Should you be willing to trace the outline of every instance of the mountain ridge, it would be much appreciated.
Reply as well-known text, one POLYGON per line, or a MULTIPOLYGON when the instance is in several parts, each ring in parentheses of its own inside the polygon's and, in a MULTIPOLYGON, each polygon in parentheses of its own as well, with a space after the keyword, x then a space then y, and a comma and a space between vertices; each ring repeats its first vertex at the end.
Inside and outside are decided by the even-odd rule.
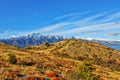
POLYGON ((19 37, 13 37, 6 39, 0 39, 0 43, 1 42, 12 45, 13 46, 24 48, 24 47, 32 45, 39 45, 45 42, 51 43, 60 41, 64 39, 62 36, 58 36, 46 35, 48 36, 41 35, 38 33, 32 33, 34 34, 30 34, 25 36, 19 36, 21 37, 17 36, 19 37))
POLYGON ((91 39, 86 38, 74 37, 69 38, 71 37, 58 36, 54 35, 42 35, 38 33, 35 33, 31 34, 24 36, 11 37, 7 39, 0 39, 0 43, 1 42, 12 45, 13 46, 21 47, 22 48, 33 45, 39 45, 45 42, 52 43, 61 41, 65 39, 73 39, 71 38, 76 39, 78 39, 88 41, 99 43, 99 44, 111 47, 112 46, 119 46, 120 45, 120 41, 108 40, 106 40, 102 39, 104 40, 100 39, 93 39, 89 38, 91 39))

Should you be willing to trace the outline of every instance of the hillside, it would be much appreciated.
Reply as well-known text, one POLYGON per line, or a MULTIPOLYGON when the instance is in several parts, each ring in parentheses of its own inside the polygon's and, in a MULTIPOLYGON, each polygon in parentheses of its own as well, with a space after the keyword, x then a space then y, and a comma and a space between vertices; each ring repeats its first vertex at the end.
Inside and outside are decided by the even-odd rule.
POLYGON ((95 68, 93 73, 99 76, 99 80, 120 80, 120 76, 119 78, 120 72, 120 52, 111 48, 97 44, 98 43, 87 42, 80 40, 64 40, 60 42, 58 42, 53 44, 45 43, 39 46, 29 46, 25 48, 19 48, 8 45, 1 43, 0 44, 0 79, 3 80, 11 80, 9 79, 16 80, 59 80, 78 80, 80 79, 79 66, 80 66, 85 62, 90 62, 92 63, 94 68, 95 68), (16 56, 17 62, 16 64, 10 64, 9 62, 9 58, 8 54, 12 54, 16 56))

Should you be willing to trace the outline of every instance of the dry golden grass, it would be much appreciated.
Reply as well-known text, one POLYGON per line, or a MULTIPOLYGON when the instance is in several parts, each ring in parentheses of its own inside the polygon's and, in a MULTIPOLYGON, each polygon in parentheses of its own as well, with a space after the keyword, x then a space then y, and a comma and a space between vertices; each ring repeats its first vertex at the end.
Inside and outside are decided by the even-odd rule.
MULTIPOLYGON (((52 72, 56 72, 60 76, 65 79, 67 80, 68 73, 72 73, 77 72, 77 67, 83 63, 83 61, 87 61, 89 60, 93 61, 94 57, 92 56, 96 56, 101 60, 106 60, 104 61, 115 60, 117 64, 117 62, 120 62, 120 52, 116 50, 109 48, 105 46, 102 46, 96 43, 86 42, 79 40, 63 40, 65 41, 58 42, 54 44, 49 45, 49 46, 44 44, 40 46, 30 46, 24 49, 22 49, 11 46, 1 43, 0 44, 0 80, 3 80, 9 78, 13 78, 16 80, 22 80, 29 76, 34 76, 42 78, 42 77, 47 78, 46 74, 52 72), (17 64, 14 65, 9 63, 9 59, 8 54, 13 54, 16 56, 17 60, 17 64), (11 76, 12 73, 10 72, 13 72, 13 75, 11 76), (21 75, 23 76, 18 76, 21 75)), ((94 73, 100 76, 101 80, 120 80, 120 72, 111 70, 109 67, 103 65, 103 66, 95 64, 94 66, 96 70, 95 69, 94 73)), ((52 78, 49 79, 53 79, 53 76, 52 78)))

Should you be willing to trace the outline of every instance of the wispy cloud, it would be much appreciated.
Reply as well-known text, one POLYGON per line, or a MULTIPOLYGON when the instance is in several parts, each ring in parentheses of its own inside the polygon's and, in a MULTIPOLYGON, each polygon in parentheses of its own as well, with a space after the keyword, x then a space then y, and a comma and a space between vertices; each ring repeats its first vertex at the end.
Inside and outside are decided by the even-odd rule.
POLYGON ((0 33, 0 37, 3 37, 9 34, 11 32, 9 30, 5 30, 3 33, 0 33))
MULTIPOLYGON (((116 24, 116 21, 115 20, 119 21, 118 18, 120 17, 119 14, 120 12, 113 13, 105 12, 104 13, 98 14, 91 16, 87 17, 77 20, 67 21, 63 21, 50 25, 47 26, 41 29, 33 31, 33 32, 48 33, 50 32, 50 34, 54 34, 58 35, 62 34, 63 35, 72 34, 76 34, 78 32, 93 32, 91 31, 97 32, 99 29, 99 31, 103 31, 115 29, 120 29, 120 24, 116 24), (68 30, 67 30, 64 28, 68 28, 68 30), (72 27, 70 26, 71 24, 72 26, 72 27), (112 21, 113 20, 115 21, 112 21)), ((73 17, 77 16, 75 15, 77 14, 68 14, 68 16, 67 15, 65 15, 61 17, 59 17, 59 19, 62 18, 69 17, 67 16, 71 17, 69 16, 73 17)), ((79 17, 81 17, 80 15, 79 17)))
POLYGON ((72 33, 73 34, 77 32, 81 32, 92 31, 99 31, 97 30, 101 31, 105 31, 115 29, 120 29, 120 25, 117 25, 117 27, 114 23, 115 22, 109 23, 96 24, 88 26, 84 26, 75 28, 69 30, 57 32, 53 33, 58 35, 62 33, 63 34, 71 34, 72 33))
POLYGON ((81 18, 78 16, 82 16, 88 13, 89 12, 82 12, 80 13, 73 13, 65 14, 61 16, 58 16, 52 20, 56 21, 57 19, 57 21, 60 20, 66 19, 69 20, 81 18))
MULTIPOLYGON (((75 34, 82 35, 83 33, 87 35, 88 33, 88 35, 92 35, 98 37, 100 36, 101 35, 105 37, 108 36, 120 36, 120 34, 118 30, 120 30, 120 11, 116 12, 112 11, 107 11, 107 12, 95 14, 91 14, 90 12, 90 14, 87 12, 83 12, 79 14, 80 13, 74 13, 66 14, 62 16, 59 16, 53 19, 53 21, 58 21, 54 23, 47 26, 44 26, 44 27, 37 30, 35 30, 28 32, 23 32, 23 34, 32 33, 38 33, 36 32, 43 34, 61 35, 71 35, 75 34), (113 31, 113 29, 115 33, 111 33, 110 31, 113 31), (98 34, 99 36, 97 36, 98 34)), ((0 35, 6 35, 4 34, 6 33, 2 34, 0 35)), ((22 35, 21 33, 20 35, 22 35)))
POLYGON ((3 38, 1 39, 6 38, 12 37, 19 36, 20 36, 18 31, 13 31, 8 29, 7 28, 4 32, 0 33, 0 38, 3 38))
POLYGON ((120 33, 110 33, 107 35, 112 36, 120 36, 120 33))
POLYGON ((59 16, 55 18, 54 19, 54 20, 58 20, 66 18, 71 18, 72 17, 80 15, 77 13, 69 13, 71 14, 67 14, 60 16, 59 16))

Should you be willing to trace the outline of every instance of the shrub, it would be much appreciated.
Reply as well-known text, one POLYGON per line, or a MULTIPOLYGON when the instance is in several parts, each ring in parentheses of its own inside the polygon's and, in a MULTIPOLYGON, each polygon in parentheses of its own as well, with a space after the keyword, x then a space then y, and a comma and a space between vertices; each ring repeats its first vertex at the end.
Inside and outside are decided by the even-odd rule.
POLYGON ((93 67, 92 63, 88 62, 85 62, 84 64, 79 67, 80 80, 99 80, 97 76, 94 74, 93 73, 94 68, 93 67))
POLYGON ((48 42, 44 42, 43 44, 44 46, 49 47, 50 45, 48 42))
POLYGON ((17 62, 16 56, 12 54, 8 54, 9 58, 9 63, 12 64, 16 64, 17 62))
POLYGON ((23 62, 22 65, 27 66, 32 66, 36 64, 33 62, 23 62))
POLYGON ((63 65, 59 63, 57 63, 56 66, 58 67, 62 67, 63 65))

